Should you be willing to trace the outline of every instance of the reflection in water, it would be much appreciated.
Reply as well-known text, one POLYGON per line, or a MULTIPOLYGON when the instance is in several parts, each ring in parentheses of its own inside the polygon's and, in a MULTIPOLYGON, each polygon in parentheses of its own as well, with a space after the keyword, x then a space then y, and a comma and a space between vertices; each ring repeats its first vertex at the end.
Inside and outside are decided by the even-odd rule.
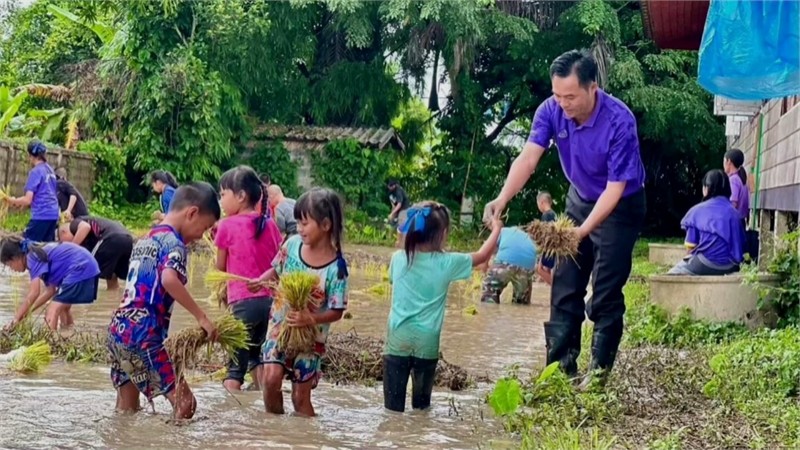
MULTIPOLYGON (((193 385, 199 406, 196 423, 179 427, 165 422, 171 409, 164 398, 155 401, 156 415, 149 412, 131 416, 113 414, 115 394, 108 377, 108 369, 100 365, 53 363, 42 375, 25 377, 0 373, 0 420, 4 433, 0 434, 0 447, 60 448, 214 448, 218 447, 329 448, 379 447, 400 448, 473 448, 501 434, 501 427, 489 414, 484 402, 488 384, 466 392, 435 391, 431 411, 396 414, 384 411, 381 386, 336 386, 322 382, 312 396, 319 417, 313 419, 265 415, 260 392, 238 392, 235 399, 216 383, 211 381, 193 385)), ((479 294, 464 283, 453 287, 448 304, 441 348, 446 359, 475 373, 497 378, 511 363, 531 367, 542 361, 544 345, 542 323, 547 315, 545 286, 535 286, 532 306, 511 305, 506 295, 502 305, 478 305, 478 314, 472 317, 461 314, 464 307, 477 301, 479 294)), ((336 323, 332 332, 344 332, 354 328, 360 334, 380 337, 384 334, 389 307, 388 300, 367 294, 367 288, 376 282, 355 271, 351 278, 350 311, 354 318, 336 323)), ((119 292, 106 292, 102 280, 100 298, 94 305, 72 307, 78 328, 106 328, 119 299, 119 292)), ((0 271, 0 324, 6 323, 13 317, 14 303, 23 299, 29 278, 0 271)), ((172 323, 172 330, 194 325, 194 319, 177 304, 172 323)), ((196 270, 189 288, 197 298, 207 297, 200 270, 196 270)), ((198 269, 208 267, 204 261, 195 260, 198 269)), ((215 311, 210 305, 202 305, 208 311, 215 311)), ((291 409, 287 392, 287 406, 291 409)))

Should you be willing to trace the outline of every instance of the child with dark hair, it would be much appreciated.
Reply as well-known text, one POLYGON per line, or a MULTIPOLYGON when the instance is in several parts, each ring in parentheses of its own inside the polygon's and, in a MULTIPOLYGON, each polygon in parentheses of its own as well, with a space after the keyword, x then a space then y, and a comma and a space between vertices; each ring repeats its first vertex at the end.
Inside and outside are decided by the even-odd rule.
POLYGON ((711 170, 703 177, 703 201, 690 209, 682 220, 681 225, 686 231, 685 244, 689 251, 688 255, 667 273, 674 275, 723 275, 739 271, 739 265, 743 259, 745 238, 740 216, 729 200, 731 193, 729 178, 722 170, 711 170))
MULTIPOLYGON (((551 194, 548 192, 542 191, 537 194, 537 206, 541 213, 541 218, 539 219, 543 222, 552 222, 556 221, 557 217, 555 212, 552 208, 553 202, 551 194)), ((537 273, 543 281, 549 285, 552 285, 552 271, 555 265, 555 259, 552 257, 542 257, 537 265, 536 270, 537 273)))
POLYGON ((169 172, 161 170, 155 170, 149 174, 151 186, 154 192, 159 195, 159 201, 161 210, 154 213, 153 218, 159 223, 169 211, 176 189, 179 187, 177 181, 173 175, 169 172))
MULTIPOLYGON (((219 223, 215 237, 215 243, 218 248, 216 266, 218 270, 249 278, 258 277, 270 268, 270 264, 279 251, 282 240, 281 234, 274 220, 270 217, 266 206, 267 196, 264 185, 253 169, 247 166, 239 166, 224 173, 220 181, 221 205, 227 217, 219 223), (261 212, 255 212, 256 202, 261 202, 261 212)), ((252 293, 244 281, 227 281, 228 305, 233 315, 248 326, 250 349, 241 349, 228 364, 228 372, 223 384, 230 390, 241 390, 246 372, 253 372, 254 385, 258 387, 258 375, 255 370, 260 364, 261 346, 265 340, 273 298, 270 288, 262 288, 252 293)))
POLYGON ((16 312, 10 327, 12 328, 27 316, 52 299, 54 304, 48 307, 45 316, 45 321, 52 330, 57 330, 59 326, 68 327, 74 323, 70 310, 73 304, 88 304, 95 301, 97 294, 99 268, 95 260, 88 251, 77 245, 69 243, 34 244, 29 240, 16 237, 10 237, 3 240, 0 246, 0 262, 17 272, 29 271, 31 280, 27 296, 16 312))
POLYGON ((177 189, 169 210, 162 223, 153 227, 147 236, 139 240, 134 247, 121 304, 114 314, 108 329, 108 347, 111 360, 111 379, 117 391, 116 410, 131 412, 139 410, 139 393, 144 394, 150 402, 158 395, 165 395, 172 405, 175 418, 192 418, 196 409, 196 400, 184 378, 177 381, 170 357, 164 346, 175 301, 189 311, 212 340, 216 339, 218 331, 186 289, 187 275, 187 263, 186 246, 200 238, 220 218, 220 208, 217 194, 211 185, 202 181, 184 185, 177 189))
POLYGON ((130 258, 134 243, 134 239, 128 230, 119 222, 104 218, 84 216, 76 218, 59 226, 59 241, 64 242, 71 242, 81 246, 91 252, 100 267, 100 278, 106 280, 108 290, 115 290, 119 288, 119 280, 127 277, 130 258))
POLYGON ((389 280, 392 285, 392 303, 389 316, 384 358, 383 388, 385 408, 403 413, 405 407, 407 381, 412 377, 412 405, 414 409, 425 409, 429 407, 439 354, 439 346, 449 285, 454 281, 468 279, 474 267, 487 262, 496 248, 502 225, 498 219, 493 219, 491 234, 476 253, 451 253, 443 250, 450 225, 450 213, 444 205, 429 200, 415 205, 409 209, 407 218, 399 231, 405 235, 404 250, 397 250, 392 257, 389 269, 389 280))
POLYGON ((59 217, 59 207, 57 197, 57 185, 55 173, 46 160, 46 146, 38 140, 32 140, 27 147, 30 162, 33 167, 29 174, 24 190, 25 194, 21 197, 9 197, 5 199, 10 205, 18 207, 31 207, 31 218, 23 234, 24 238, 37 242, 51 242, 55 240, 59 217))
POLYGON ((279 309, 273 304, 270 328, 262 350, 262 385, 266 411, 277 414, 283 414, 282 380, 285 376, 292 381, 292 399, 296 414, 313 417, 315 413, 311 400, 311 390, 316 387, 320 373, 321 362, 331 323, 341 319, 347 305, 347 265, 342 253, 343 228, 344 224, 342 201, 334 191, 315 187, 302 195, 295 204, 294 215, 298 223, 298 234, 288 239, 273 262, 273 266, 258 279, 252 281, 251 286, 255 288, 271 280, 277 280, 284 274, 299 271, 309 272, 319 277, 320 283, 311 295, 324 300, 314 311, 308 310, 300 312, 289 311, 288 304, 279 309), (317 331, 315 348, 312 352, 289 356, 277 348, 278 337, 282 327, 301 327, 315 324, 317 331))
POLYGON ((741 150, 733 149, 725 153, 723 161, 723 169, 729 178, 731 190, 730 200, 735 209, 739 212, 743 225, 746 229, 746 222, 749 216, 749 209, 750 193, 747 184, 747 174, 744 165, 744 154, 741 150))

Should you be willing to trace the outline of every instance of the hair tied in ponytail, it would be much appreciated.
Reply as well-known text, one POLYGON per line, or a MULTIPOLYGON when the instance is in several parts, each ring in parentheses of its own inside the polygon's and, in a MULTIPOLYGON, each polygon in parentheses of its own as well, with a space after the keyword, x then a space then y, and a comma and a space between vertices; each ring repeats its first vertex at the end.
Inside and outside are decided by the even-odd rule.
POLYGON ((349 274, 346 261, 343 255, 341 250, 337 250, 337 259, 338 279, 343 279, 348 278, 349 274))
POLYGON ((20 248, 23 253, 28 253, 30 246, 33 242, 29 239, 22 239, 20 242, 20 248))

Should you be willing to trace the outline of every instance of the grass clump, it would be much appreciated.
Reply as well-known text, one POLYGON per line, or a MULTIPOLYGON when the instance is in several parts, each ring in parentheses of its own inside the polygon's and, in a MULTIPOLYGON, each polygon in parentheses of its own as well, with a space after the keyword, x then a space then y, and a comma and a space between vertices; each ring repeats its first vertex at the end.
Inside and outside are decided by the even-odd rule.
POLYGON ((52 356, 50 346, 46 341, 42 340, 29 346, 19 349, 18 353, 11 358, 8 368, 13 371, 26 374, 33 373, 38 373, 52 361, 52 356))
POLYGON ((202 347, 207 347, 210 354, 213 344, 217 344, 228 357, 234 358, 237 350, 249 347, 249 336, 245 324, 229 313, 224 313, 215 320, 215 325, 218 331, 218 338, 216 342, 211 342, 203 329, 199 326, 181 330, 168 338, 165 345, 175 368, 176 376, 180 378, 186 369, 193 367, 199 359, 199 352, 202 347))

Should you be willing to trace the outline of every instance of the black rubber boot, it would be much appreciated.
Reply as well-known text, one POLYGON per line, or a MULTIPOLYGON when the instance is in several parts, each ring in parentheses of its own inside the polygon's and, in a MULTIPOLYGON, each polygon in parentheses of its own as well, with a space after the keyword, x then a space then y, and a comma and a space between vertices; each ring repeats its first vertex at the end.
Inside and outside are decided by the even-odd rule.
POLYGON ((611 325, 603 328, 595 328, 593 333, 591 350, 592 354, 589 370, 578 389, 584 390, 588 389, 592 383, 594 377, 599 377, 597 381, 600 387, 604 387, 609 374, 613 367, 617 354, 623 331, 623 324, 621 320, 611 325))
POLYGON ((544 323, 547 354, 547 366, 557 361, 561 370, 568 376, 572 378, 577 376, 577 360, 580 352, 581 334, 581 323, 548 321, 544 323))

